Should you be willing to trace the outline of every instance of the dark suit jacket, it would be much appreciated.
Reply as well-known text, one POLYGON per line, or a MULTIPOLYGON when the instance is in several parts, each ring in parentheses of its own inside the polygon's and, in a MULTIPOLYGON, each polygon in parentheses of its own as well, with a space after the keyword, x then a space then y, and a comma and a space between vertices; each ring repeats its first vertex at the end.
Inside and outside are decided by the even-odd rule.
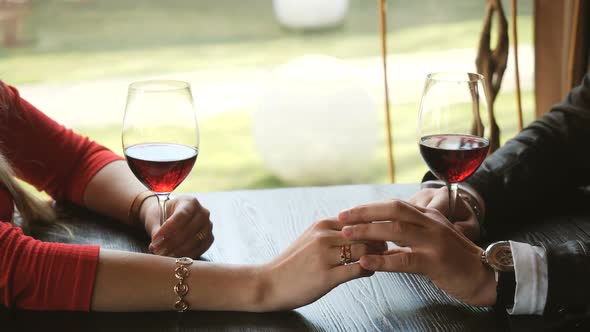
MULTIPOLYGON (((583 194, 590 183, 590 79, 586 75, 581 85, 573 89, 563 102, 555 106, 539 120, 535 121, 485 160, 481 167, 466 181, 481 194, 486 204, 486 216, 481 226, 483 231, 490 237, 518 227, 523 223, 535 221, 535 216, 555 211, 590 205, 590 197, 583 194)), ((555 245, 546 245, 548 261, 548 290, 545 316, 559 316, 590 313, 590 244, 579 241, 572 241, 555 245)))

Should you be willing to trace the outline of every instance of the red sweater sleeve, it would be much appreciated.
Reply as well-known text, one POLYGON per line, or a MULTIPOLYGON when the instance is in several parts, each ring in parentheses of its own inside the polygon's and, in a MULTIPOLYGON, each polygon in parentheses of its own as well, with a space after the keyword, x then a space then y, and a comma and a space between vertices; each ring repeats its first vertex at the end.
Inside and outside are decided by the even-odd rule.
POLYGON ((87 184, 97 172, 108 163, 122 158, 103 146, 77 134, 51 119, 25 100, 20 97, 18 92, 14 87, 4 86, 8 92, 7 109, 0 112, 0 147, 4 155, 11 163, 18 177, 33 185, 39 190, 43 190, 56 199, 65 199, 83 206, 83 194, 87 184))
MULTIPOLYGON (((40 190, 44 190, 56 199, 65 199, 83 205, 83 193, 88 183, 97 172, 108 163, 121 158, 106 148, 79 135, 52 120, 19 96, 18 91, 14 88, 3 85, 0 87, 8 92, 7 98, 0 98, 0 150, 12 165, 17 176, 33 185, 40 190)), ((98 260, 99 246, 84 246, 42 242, 23 235, 22 230, 0 220, 0 304, 7 306, 33 310, 89 310, 98 260)), ((6 191, 2 189, 0 197, 1 220, 8 221, 12 212, 12 202, 6 191)))
POLYGON ((30 310, 66 310, 89 311, 99 254, 99 246, 85 246, 42 242, 24 235, 21 229, 5 222, 0 222, 0 297, 4 306, 30 310))

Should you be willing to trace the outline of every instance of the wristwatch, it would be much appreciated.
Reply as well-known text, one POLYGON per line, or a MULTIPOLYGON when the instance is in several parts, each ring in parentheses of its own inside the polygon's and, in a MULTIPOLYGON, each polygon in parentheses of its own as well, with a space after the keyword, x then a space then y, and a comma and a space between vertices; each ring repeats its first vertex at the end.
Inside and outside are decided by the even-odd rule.
POLYGON ((482 263, 495 271, 496 275, 497 287, 496 307, 509 308, 513 307, 516 285, 516 281, 514 269, 514 264, 511 247, 509 241, 499 241, 489 245, 486 250, 482 252, 482 263))

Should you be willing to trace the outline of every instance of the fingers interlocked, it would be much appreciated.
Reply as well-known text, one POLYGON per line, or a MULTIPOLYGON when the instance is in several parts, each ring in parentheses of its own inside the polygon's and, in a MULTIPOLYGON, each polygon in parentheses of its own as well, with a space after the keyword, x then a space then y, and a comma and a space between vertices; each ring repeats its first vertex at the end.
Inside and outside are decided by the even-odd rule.
POLYGON ((332 265, 346 265, 358 262, 362 256, 373 254, 381 254, 388 249, 385 242, 365 242, 363 243, 359 242, 357 243, 350 243, 332 247, 329 254, 330 259, 329 263, 332 265))
POLYGON ((404 222, 394 221, 390 221, 388 222, 380 222, 365 224, 350 225, 343 228, 342 232, 348 239, 355 240, 389 241, 391 241, 401 246, 409 246, 420 242, 424 239, 421 235, 423 226, 404 222))

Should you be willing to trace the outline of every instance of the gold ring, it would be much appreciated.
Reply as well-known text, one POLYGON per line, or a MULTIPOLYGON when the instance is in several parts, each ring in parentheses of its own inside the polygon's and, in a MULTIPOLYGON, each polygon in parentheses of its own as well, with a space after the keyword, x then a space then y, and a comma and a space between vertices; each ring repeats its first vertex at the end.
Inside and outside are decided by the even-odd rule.
POLYGON ((196 235, 197 240, 200 241, 204 241, 207 236, 203 231, 199 231, 196 235))
POLYGON ((352 261, 351 249, 351 245, 342 245, 340 248, 340 263, 341 265, 345 265, 351 263, 352 261))

